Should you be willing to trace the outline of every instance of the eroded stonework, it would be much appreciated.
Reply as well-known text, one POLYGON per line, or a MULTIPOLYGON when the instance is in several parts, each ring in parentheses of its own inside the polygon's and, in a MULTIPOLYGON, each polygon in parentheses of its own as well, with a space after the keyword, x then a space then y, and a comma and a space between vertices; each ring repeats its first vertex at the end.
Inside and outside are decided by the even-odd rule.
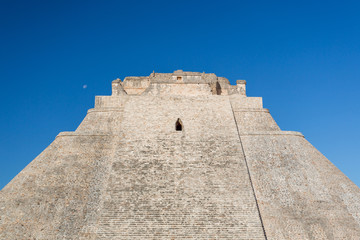
POLYGON ((263 109, 261 97, 246 97, 245 80, 238 80, 236 85, 230 85, 228 79, 211 74, 179 71, 172 73, 153 73, 146 77, 126 77, 123 82, 119 79, 112 81, 112 96, 96 96, 94 108, 90 110, 76 132, 61 132, 53 142, 0 192, 0 239, 275 239, 360 239, 360 190, 319 152, 298 132, 281 131, 267 109, 263 109))

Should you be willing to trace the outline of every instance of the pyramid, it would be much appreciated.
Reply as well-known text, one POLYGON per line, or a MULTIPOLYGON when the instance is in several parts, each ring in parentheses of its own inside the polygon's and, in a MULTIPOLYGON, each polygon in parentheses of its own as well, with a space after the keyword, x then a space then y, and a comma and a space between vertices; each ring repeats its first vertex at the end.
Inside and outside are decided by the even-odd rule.
POLYGON ((226 78, 206 73, 177 71, 170 73, 153 73, 145 77, 126 77, 123 82, 119 79, 112 81, 112 96, 96 96, 94 108, 90 110, 75 132, 61 132, 50 145, 6 186, 0 191, 0 239, 272 239, 276 240, 287 239, 360 239, 360 189, 308 142, 300 132, 281 131, 267 109, 262 107, 262 97, 246 97, 246 81, 239 80, 232 86, 226 78))

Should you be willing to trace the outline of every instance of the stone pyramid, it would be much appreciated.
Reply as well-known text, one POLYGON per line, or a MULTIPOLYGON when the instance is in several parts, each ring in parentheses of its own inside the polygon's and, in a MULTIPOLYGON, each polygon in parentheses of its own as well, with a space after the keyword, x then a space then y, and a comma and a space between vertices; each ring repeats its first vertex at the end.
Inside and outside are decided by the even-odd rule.
POLYGON ((146 77, 126 77, 123 82, 118 79, 112 82, 112 96, 96 96, 94 108, 89 110, 85 118, 75 132, 61 132, 52 143, 0 192, 0 239, 275 239, 300 239, 360 239, 360 189, 341 172, 307 141, 300 132, 281 131, 269 113, 262 105, 262 97, 246 97, 245 80, 238 80, 236 85, 230 85, 228 79, 211 74, 178 71, 171 73, 153 73, 146 77))

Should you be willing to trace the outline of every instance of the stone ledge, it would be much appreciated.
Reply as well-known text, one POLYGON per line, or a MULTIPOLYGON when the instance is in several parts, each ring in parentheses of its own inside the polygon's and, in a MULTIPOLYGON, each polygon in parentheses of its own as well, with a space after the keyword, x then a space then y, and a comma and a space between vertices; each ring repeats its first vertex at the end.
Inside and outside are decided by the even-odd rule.
MULTIPOLYGON (((291 135, 295 136, 304 137, 304 136, 301 132, 291 131, 258 131, 256 132, 244 132, 240 133, 240 136, 262 135, 291 135)), ((87 137, 92 136, 97 137, 99 136, 104 137, 102 136, 111 137, 117 136, 119 135, 109 134, 87 134, 67 131, 65 132, 60 132, 56 137, 56 138, 60 137, 69 136, 85 136, 87 137)), ((148 138, 150 139, 133 139, 130 141, 145 140, 155 140, 153 141, 162 140, 168 140, 172 138, 164 138, 160 139, 158 138, 152 139, 148 138)), ((210 140, 208 141, 202 141, 205 142, 213 142, 217 140, 210 140)), ((198 142, 196 141, 186 141, 185 139, 185 142, 198 142)), ((229 142, 234 141, 235 139, 231 140, 227 141, 229 142)))
POLYGON ((233 110, 235 111, 233 112, 264 112, 269 113, 269 110, 265 108, 238 108, 233 110))
MULTIPOLYGON (((56 138, 61 137, 118 137, 121 135, 113 134, 94 134, 82 133, 78 133, 74 131, 73 132, 69 131, 64 131, 66 132, 60 132, 56 137, 56 138)), ((168 136, 175 136, 174 138, 170 137, 166 138, 134 138, 129 140, 123 141, 124 140, 119 140, 119 142, 124 142, 143 141, 163 141, 174 140, 178 140, 177 135, 181 138, 182 134, 174 133, 168 136)), ((202 140, 196 141, 184 140, 183 138, 182 142, 220 142, 216 139, 212 140, 202 140)), ((221 140, 221 142, 234 142, 238 141, 238 137, 234 137, 233 139, 227 140, 221 140)))
POLYGON ((125 107, 107 107, 103 108, 93 108, 88 110, 87 113, 96 112, 123 112, 123 108, 125 107))
POLYGON ((67 131, 65 132, 60 132, 56 137, 56 138, 60 137, 69 136, 87 136, 85 137, 92 136, 112 136, 114 135, 106 134, 86 134, 76 133, 75 131, 71 132, 72 131, 67 131))
POLYGON ((258 132, 244 132, 240 133, 240 136, 260 135, 291 135, 295 136, 304 137, 304 136, 301 132, 291 131, 260 131, 258 132))

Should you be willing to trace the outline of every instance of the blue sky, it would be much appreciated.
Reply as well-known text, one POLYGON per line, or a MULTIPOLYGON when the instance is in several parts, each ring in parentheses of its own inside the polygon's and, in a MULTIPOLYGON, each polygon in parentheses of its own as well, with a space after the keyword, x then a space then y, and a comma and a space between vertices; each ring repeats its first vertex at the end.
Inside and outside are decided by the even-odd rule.
POLYGON ((0 190, 51 143, 60 131, 74 131, 85 116, 88 109, 93 107, 95 95, 111 95, 111 81, 117 77, 149 75, 153 70, 157 72, 172 72, 178 69, 189 71, 210 72, 226 77, 234 84, 237 79, 247 79, 247 96, 262 96, 266 107, 282 129, 302 132, 309 141, 354 182, 360 187, 360 142, 359 138, 360 126, 360 1, 162 1, 30 1, 2 0, 0 8, 0 77, 1 81, 0 150, 0 190))

